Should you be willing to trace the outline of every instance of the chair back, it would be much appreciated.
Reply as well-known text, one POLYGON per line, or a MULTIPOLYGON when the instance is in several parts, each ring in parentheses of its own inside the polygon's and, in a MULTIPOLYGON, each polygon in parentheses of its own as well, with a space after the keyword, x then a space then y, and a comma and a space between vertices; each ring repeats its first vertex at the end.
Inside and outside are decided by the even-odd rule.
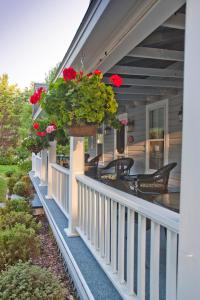
POLYGON ((175 168, 177 164, 178 163, 174 162, 164 166, 158 170, 153 174, 153 177, 157 179, 157 180, 162 179, 165 184, 168 184, 169 177, 171 170, 175 168))
POLYGON ((88 162, 89 165, 98 166, 99 160, 102 154, 100 154, 90 160, 88 162))
POLYGON ((115 160, 114 160, 109 163, 108 164, 104 169, 105 170, 112 168, 116 168, 114 169, 118 179, 121 175, 125 175, 129 174, 130 170, 134 163, 134 160, 131 158, 120 158, 115 160))

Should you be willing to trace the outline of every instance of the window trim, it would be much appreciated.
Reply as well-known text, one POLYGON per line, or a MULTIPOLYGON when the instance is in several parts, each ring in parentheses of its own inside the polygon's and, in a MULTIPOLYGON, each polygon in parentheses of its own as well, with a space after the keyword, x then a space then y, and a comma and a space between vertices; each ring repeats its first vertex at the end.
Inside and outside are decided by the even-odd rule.
POLYGON ((165 117, 164 120, 164 164, 168 164, 169 144, 168 124, 169 113, 169 109, 168 107, 169 103, 168 99, 164 99, 166 100, 163 100, 146 105, 146 140, 145 163, 145 172, 147 173, 151 173, 156 170, 154 169, 150 169, 149 166, 149 111, 160 108, 164 108, 165 117))

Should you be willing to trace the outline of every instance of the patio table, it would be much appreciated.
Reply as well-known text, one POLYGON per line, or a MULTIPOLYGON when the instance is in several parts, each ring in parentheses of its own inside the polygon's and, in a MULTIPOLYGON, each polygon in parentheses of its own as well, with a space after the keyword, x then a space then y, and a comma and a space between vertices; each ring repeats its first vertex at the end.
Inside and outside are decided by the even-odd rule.
POLYGON ((171 192, 173 193, 169 193, 163 194, 155 195, 153 201, 155 204, 159 205, 174 211, 178 213, 179 213, 180 209, 180 193, 178 192, 171 192))

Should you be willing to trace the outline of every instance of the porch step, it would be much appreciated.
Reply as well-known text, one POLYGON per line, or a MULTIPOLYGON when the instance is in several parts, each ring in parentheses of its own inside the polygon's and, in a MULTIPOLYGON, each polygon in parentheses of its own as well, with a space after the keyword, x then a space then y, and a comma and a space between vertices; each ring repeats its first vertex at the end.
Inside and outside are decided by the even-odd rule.
POLYGON ((53 199, 46 199, 45 196, 47 193, 47 187, 39 186, 40 182, 39 178, 33 177, 34 173, 30 171, 30 177, 34 186, 38 196, 43 206, 58 245, 75 285, 81 299, 110 300, 122 300, 122 298, 100 266, 84 243, 80 237, 75 237, 71 238, 67 237, 64 229, 68 228, 68 220, 56 203, 53 199))

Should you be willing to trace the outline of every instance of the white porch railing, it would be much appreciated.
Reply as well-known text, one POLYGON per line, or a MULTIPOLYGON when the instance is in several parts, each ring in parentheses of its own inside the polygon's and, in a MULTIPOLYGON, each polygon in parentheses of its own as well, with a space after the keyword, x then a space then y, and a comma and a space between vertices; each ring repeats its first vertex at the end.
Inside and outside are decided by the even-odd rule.
POLYGON ((77 230, 100 264, 121 294, 124 299, 130 299, 145 300, 145 296, 146 278, 149 278, 149 286, 150 300, 158 300, 161 286, 160 279, 161 274, 160 267, 161 252, 160 248, 161 244, 161 231, 164 238, 166 252, 166 261, 164 274, 166 290, 166 300, 173 300, 177 299, 177 259, 178 243, 179 221, 179 214, 175 213, 164 208, 107 186, 84 175, 77 175, 78 187, 78 210, 79 226, 77 230), (150 240, 147 247, 147 233, 150 228, 150 240))
POLYGON ((35 173, 35 177, 36 176, 40 178, 41 178, 41 158, 40 156, 33 153, 32 156, 32 169, 35 173))
POLYGON ((70 170, 63 167, 55 163, 51 164, 50 163, 50 167, 52 168, 52 196, 57 203, 68 218, 69 208, 69 182, 70 170))

